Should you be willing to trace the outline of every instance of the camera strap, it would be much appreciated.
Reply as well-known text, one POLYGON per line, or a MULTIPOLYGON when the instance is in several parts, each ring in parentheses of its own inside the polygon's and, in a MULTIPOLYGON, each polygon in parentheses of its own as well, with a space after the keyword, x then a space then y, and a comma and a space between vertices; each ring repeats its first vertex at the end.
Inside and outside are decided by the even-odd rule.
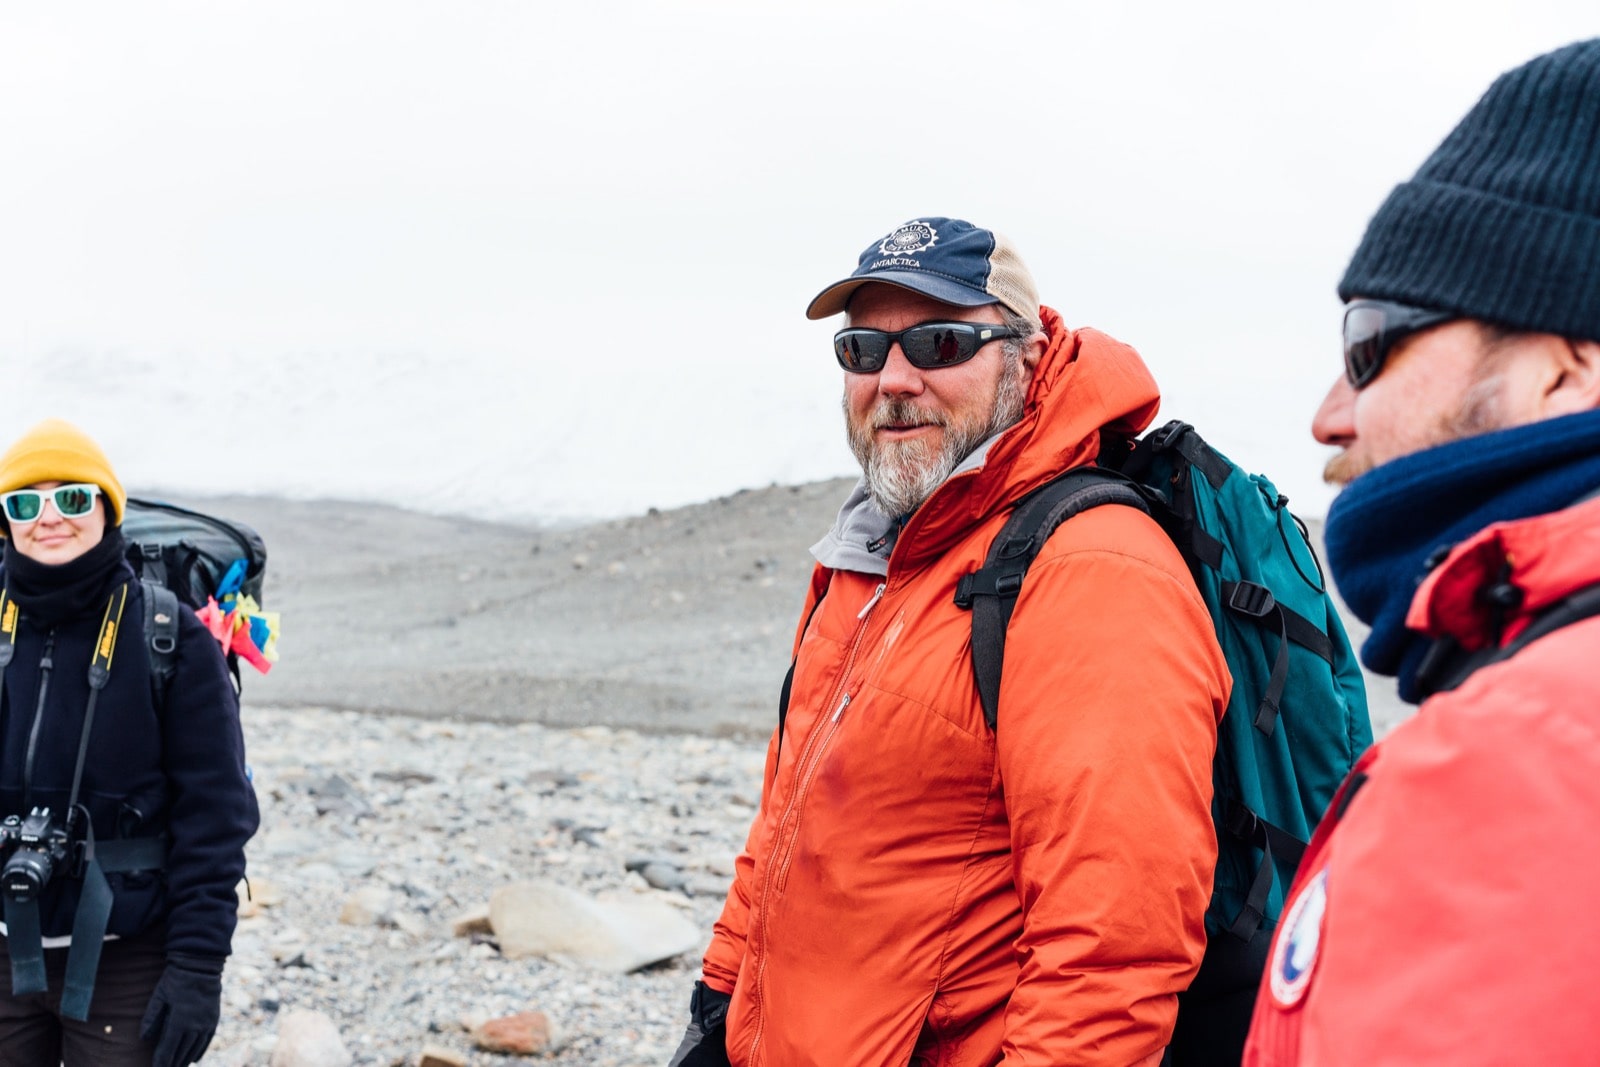
MULTIPOLYGON (((47 987, 42 951, 41 926, 37 900, 16 901, 4 893, 3 909, 7 930, 6 939, 12 974, 12 993, 17 996, 45 992, 47 987)), ((16 635, 20 612, 8 589, 0 589, 0 692, 3 692, 4 674, 14 655, 16 635)))
POLYGON ((85 863, 67 958, 60 1008, 63 1017, 87 1022, 99 962, 114 895, 99 862, 93 855, 92 828, 88 848, 89 859, 85 863))
MULTIPOLYGON (((109 680, 112 658, 128 595, 129 583, 123 583, 108 600, 88 671, 89 695, 80 736, 80 740, 65 820, 66 829, 70 832, 78 815, 78 799, 89 740, 99 694, 109 680)), ((85 831, 92 840, 92 827, 85 831)))
POLYGON ((17 626, 20 614, 18 607, 6 588, 0 588, 0 694, 3 694, 5 671, 14 656, 17 626))
MULTIPOLYGON (((76 816, 77 800, 98 693, 108 682, 113 653, 128 595, 129 583, 123 582, 109 597, 88 670, 90 694, 83 725, 66 818, 69 828, 76 816)), ((5 672, 13 659, 20 612, 19 607, 7 588, 0 587, 0 696, 4 691, 5 672)), ((25 772, 24 801, 32 790, 27 787, 31 774, 31 758, 25 772)), ((47 677, 50 657, 50 645, 47 641, 43 668, 47 677)), ((45 685, 41 682, 39 715, 43 712, 45 685)))
POLYGON ((10 958, 13 995, 19 996, 46 992, 47 986, 43 957, 40 919, 37 898, 19 902, 6 894, 4 900, 4 913, 7 929, 6 942, 10 958))
MULTIPOLYGON (((60 1009, 63 1017, 87 1022, 94 983, 113 900, 113 896, 95 848, 92 820, 84 817, 84 856, 79 898, 74 916, 71 944, 68 953, 60 1009)), ((98 697, 107 684, 116 640, 128 594, 128 584, 124 582, 108 601, 88 671, 89 696, 85 712, 65 823, 69 836, 79 812, 78 799, 98 697)))
POLYGON ((64 1018, 87 1021, 100 959, 114 896, 106 877, 107 873, 141 870, 158 870, 165 867, 166 835, 95 843, 91 827, 85 842, 85 861, 66 963, 60 1010, 64 1018))
MULTIPOLYGON (((60 1010, 64 1017, 86 1022, 114 896, 105 873, 139 870, 158 870, 165 866, 166 835, 104 842, 96 846, 91 833, 85 845, 86 862, 67 955, 60 1010)), ((17 996, 46 992, 47 984, 44 965, 38 900, 17 901, 6 895, 3 901, 12 974, 12 994, 17 996)))

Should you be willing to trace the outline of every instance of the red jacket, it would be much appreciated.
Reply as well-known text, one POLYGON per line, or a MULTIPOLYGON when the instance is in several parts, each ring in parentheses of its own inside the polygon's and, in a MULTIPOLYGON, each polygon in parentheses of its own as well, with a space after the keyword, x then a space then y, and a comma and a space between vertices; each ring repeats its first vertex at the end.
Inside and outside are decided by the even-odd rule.
MULTIPOLYGON (((1592 966, 1600 935, 1600 861, 1592 850, 1600 836, 1600 717, 1598 711, 1599 617, 1569 625, 1474 673, 1459 688, 1433 697, 1358 763, 1355 773, 1367 776, 1351 798, 1336 798, 1301 867, 1257 1003, 1245 1063, 1255 1065, 1580 1064, 1600 1061, 1600 987, 1592 966)), ((1543 516, 1491 527, 1457 548, 1418 590, 1406 623, 1433 636, 1451 634, 1470 650, 1489 646, 1492 624, 1479 591, 1508 575, 1525 599, 1505 636, 1509 641, 1541 608, 1600 578, 1600 500, 1543 516)))
POLYGON ((952 601, 958 577, 979 567, 1012 502, 1059 471, 1094 458, 1102 426, 1133 432, 1150 422, 1159 399, 1153 382, 1134 350, 1092 331, 1069 332, 1044 308, 1051 344, 1037 369, 1022 422, 996 438, 979 467, 956 473, 909 519, 892 550, 886 576, 818 567, 806 606, 786 728, 769 752, 763 801, 704 964, 706 982, 733 996, 726 1032, 734 1065, 851 1065, 1130 1064, 1160 1057, 1175 1018, 1175 997, 1198 967, 1216 847, 1209 809, 1215 732, 1231 686, 1207 613, 1174 546, 1148 517, 1129 508, 1102 507, 1064 524, 1030 569, 1010 627, 997 732, 985 725, 970 665, 970 616, 952 601))

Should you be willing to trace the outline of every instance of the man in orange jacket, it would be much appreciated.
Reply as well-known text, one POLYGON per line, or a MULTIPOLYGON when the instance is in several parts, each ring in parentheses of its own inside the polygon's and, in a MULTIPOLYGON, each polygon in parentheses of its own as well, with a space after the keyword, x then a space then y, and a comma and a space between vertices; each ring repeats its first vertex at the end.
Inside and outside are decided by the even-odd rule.
POLYGON ((1329 565, 1346 602, 1373 628, 1361 656, 1370 669, 1398 677, 1400 694, 1421 708, 1359 761, 1312 840, 1290 895, 1258 999, 1245 1062, 1256 1065, 1576 1064, 1596 1062, 1600 995, 1591 960, 1599 942, 1600 718, 1594 669, 1600 655, 1600 419, 1600 39, 1539 57, 1499 78, 1411 180, 1398 186, 1375 215, 1342 280, 1346 375, 1334 384, 1312 423, 1317 439, 1339 448, 1326 473, 1343 487, 1324 528, 1329 565))
POLYGON ((1216 730, 1231 684, 1209 617, 1177 549, 1149 517, 1128 507, 1097 507, 1063 525, 1036 558, 1010 624, 996 731, 985 724, 970 661, 970 617, 953 600, 958 578, 978 568, 1014 502, 1067 468, 1094 461, 1103 431, 1134 435, 1155 416, 1160 394, 1135 351, 1094 330, 1073 330, 1039 301, 1029 271, 1005 238, 961 220, 924 216, 870 244, 853 274, 818 294, 807 316, 847 315, 833 347, 843 370, 847 431, 864 476, 813 553, 818 560, 798 630, 786 716, 769 749, 762 800, 692 999, 693 1021, 673 1065, 826 1065, 1155 1064, 1171 1036, 1178 1000, 1199 965, 1216 848, 1209 806, 1216 730))

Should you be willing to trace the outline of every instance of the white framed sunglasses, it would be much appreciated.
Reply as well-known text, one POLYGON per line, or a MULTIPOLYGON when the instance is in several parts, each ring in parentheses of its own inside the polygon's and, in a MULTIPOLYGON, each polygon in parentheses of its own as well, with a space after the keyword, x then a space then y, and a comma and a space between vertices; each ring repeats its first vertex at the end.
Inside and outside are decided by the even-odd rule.
POLYGON ((45 500, 50 500, 63 518, 76 518, 86 516, 93 508, 95 500, 101 491, 99 486, 86 483, 69 483, 50 489, 22 489, 0 494, 0 504, 7 519, 13 524, 28 524, 37 521, 42 514, 45 500))

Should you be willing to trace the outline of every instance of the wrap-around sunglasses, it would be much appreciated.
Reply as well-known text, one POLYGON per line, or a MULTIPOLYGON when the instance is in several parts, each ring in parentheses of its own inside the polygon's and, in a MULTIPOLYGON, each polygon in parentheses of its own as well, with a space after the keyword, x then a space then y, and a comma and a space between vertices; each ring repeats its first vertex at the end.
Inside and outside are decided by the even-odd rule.
POLYGON ((1389 301, 1361 299, 1350 302, 1346 307, 1343 323, 1343 338, 1346 375, 1352 387, 1358 391, 1374 380, 1394 346, 1415 334, 1458 318, 1457 313, 1418 308, 1389 301))
POLYGON ((8 520, 13 523, 24 524, 35 522, 41 517, 46 499, 51 501, 60 515, 65 518, 77 518, 89 514, 101 489, 95 484, 73 483, 46 490, 34 489, 23 489, 0 494, 0 503, 8 520))
POLYGON ((957 365, 973 358, 982 347, 995 340, 1025 336, 1016 330, 995 324, 962 322, 925 322, 894 333, 863 327, 841 329, 834 337, 835 353, 839 363, 846 371, 857 373, 877 373, 883 369, 892 345, 898 342, 909 364, 921 369, 938 369, 957 365))

